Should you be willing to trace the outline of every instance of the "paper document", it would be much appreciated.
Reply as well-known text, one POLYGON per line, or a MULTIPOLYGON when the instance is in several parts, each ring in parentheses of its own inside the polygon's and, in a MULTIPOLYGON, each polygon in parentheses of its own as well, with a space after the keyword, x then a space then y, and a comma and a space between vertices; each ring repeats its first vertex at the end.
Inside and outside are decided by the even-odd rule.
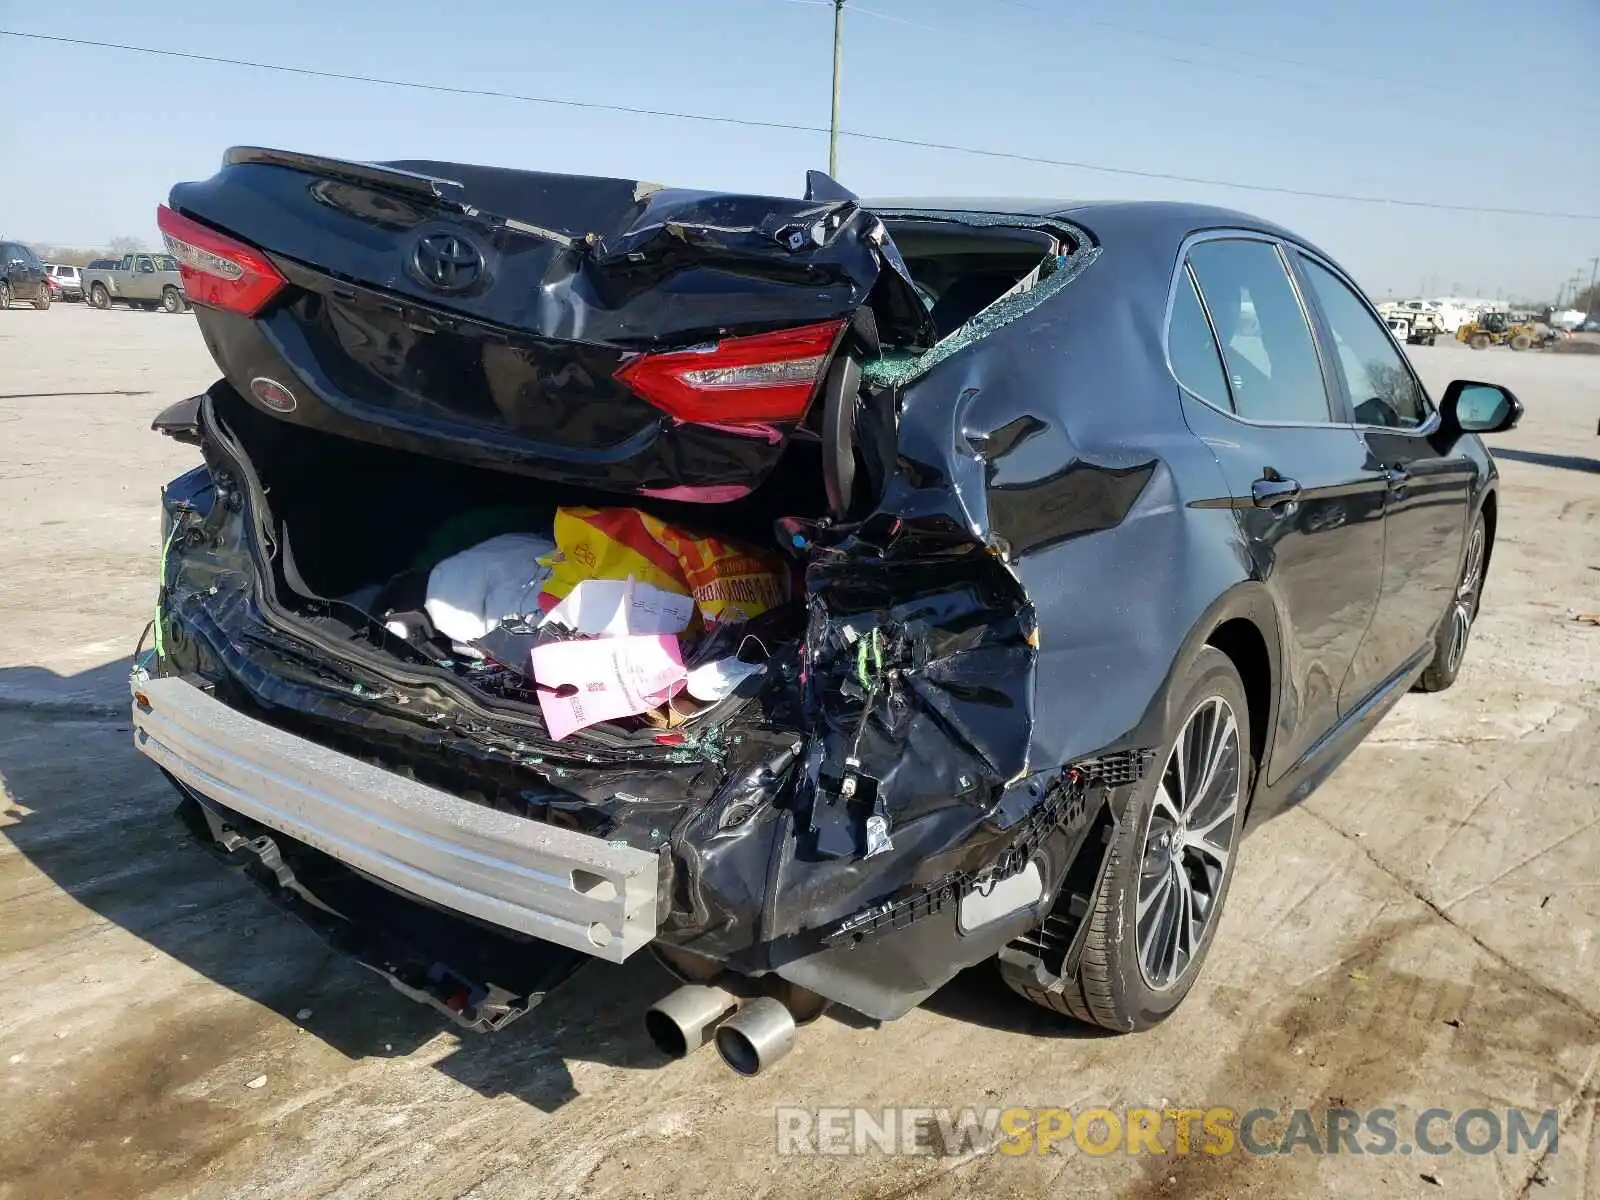
POLYGON ((535 680, 545 687, 572 689, 562 695, 540 690, 537 697, 551 738, 559 741, 578 729, 609 720, 647 712, 667 702, 682 687, 686 675, 675 636, 632 636, 553 642, 531 650, 531 666, 535 680))
POLYGON ((689 671, 686 678, 686 691, 695 699, 710 703, 722 700, 736 690, 743 681, 765 669, 764 664, 748 663, 735 658, 726 658, 708 662, 689 671))
POLYGON ((558 623, 580 634, 593 636, 660 635, 680 633, 686 628, 694 612, 693 597, 669 592, 630 577, 626 580, 584 579, 542 619, 540 625, 558 623))

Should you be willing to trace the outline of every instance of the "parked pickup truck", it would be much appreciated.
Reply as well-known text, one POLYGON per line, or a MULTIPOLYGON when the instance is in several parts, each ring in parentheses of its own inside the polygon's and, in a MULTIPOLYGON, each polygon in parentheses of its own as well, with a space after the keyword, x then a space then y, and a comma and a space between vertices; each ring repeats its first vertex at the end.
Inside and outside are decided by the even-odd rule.
POLYGON ((83 271, 82 285, 89 304, 95 308, 106 309, 119 300, 134 308, 153 310, 160 307, 173 314, 188 310, 188 302, 183 289, 176 260, 169 254, 131 253, 105 267, 94 262, 83 271))

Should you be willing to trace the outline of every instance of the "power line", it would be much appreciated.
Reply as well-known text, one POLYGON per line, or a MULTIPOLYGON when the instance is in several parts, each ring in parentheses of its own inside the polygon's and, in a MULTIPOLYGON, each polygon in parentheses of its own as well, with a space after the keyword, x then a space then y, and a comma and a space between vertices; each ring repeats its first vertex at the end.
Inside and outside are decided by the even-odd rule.
MULTIPOLYGON (((1065 32, 1076 26, 1090 26, 1131 36, 1165 42, 1189 49, 1204 49, 1224 54, 1333 75, 1345 80, 1356 80, 1455 96, 1460 95, 1460 89, 1426 80, 1353 70, 1347 67, 1237 47, 1187 36, 1140 28, 1076 14, 1056 14, 1041 5, 1022 0, 994 0, 1001 4, 1047 17, 1058 18, 1065 32)), ((1294 86, 1316 87, 1280 77, 1254 75, 1219 65, 1199 62, 1191 58, 1160 56, 1167 61, 1294 86)), ((1533 82, 1520 86, 1537 87, 1533 82)))
MULTIPOLYGON (((827 135, 829 128, 822 126, 625 105, 404 80, 112 42, 0 29, 0 36, 58 44, 115 50, 137 54, 436 93, 497 99, 575 109, 611 112, 733 126, 827 135)), ((891 135, 841 129, 838 136, 876 143, 965 154, 992 159, 1061 167, 1100 174, 1306 198, 1437 211, 1581 221, 1600 221, 1600 214, 1468 205, 1257 184, 1123 167, 891 135)))
MULTIPOLYGON (((939 32, 939 27, 910 20, 888 13, 862 7, 857 4, 851 4, 851 12, 928 32, 939 32)), ((780 2, 813 7, 833 8, 832 0, 780 0, 780 2)))

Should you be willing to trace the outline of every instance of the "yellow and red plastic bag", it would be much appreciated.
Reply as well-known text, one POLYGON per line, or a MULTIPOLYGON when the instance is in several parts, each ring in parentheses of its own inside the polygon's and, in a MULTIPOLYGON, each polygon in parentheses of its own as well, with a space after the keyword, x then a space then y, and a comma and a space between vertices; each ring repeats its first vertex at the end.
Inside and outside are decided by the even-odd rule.
POLYGON ((699 616, 706 626, 747 621, 785 602, 789 596, 789 573, 777 555, 713 537, 695 534, 634 508, 558 507, 552 533, 558 552, 542 561, 553 568, 541 591, 540 606, 547 612, 585 579, 636 580, 670 592, 694 597, 699 616))

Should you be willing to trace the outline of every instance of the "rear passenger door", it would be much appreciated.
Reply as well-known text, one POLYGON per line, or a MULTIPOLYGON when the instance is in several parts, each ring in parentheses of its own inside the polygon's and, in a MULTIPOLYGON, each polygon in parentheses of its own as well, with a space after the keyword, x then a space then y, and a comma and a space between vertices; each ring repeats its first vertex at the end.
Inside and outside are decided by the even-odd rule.
POLYGON ((1476 463, 1439 438, 1439 417, 1401 347, 1397 346, 1359 291, 1331 265, 1302 250, 1293 256, 1317 316, 1372 469, 1386 478, 1384 571, 1377 612, 1343 688, 1342 706, 1351 709, 1431 646, 1434 632, 1454 596, 1469 520, 1469 505, 1477 471, 1476 463))
POLYGON ((1265 770, 1269 783, 1278 780, 1338 723, 1340 689, 1378 602, 1383 555, 1385 478, 1374 468, 1318 352, 1311 322, 1280 244, 1261 235, 1207 234, 1188 241, 1172 295, 1167 347, 1191 429, 1214 450, 1256 572, 1272 594, 1279 619, 1282 674, 1277 721, 1265 770))

